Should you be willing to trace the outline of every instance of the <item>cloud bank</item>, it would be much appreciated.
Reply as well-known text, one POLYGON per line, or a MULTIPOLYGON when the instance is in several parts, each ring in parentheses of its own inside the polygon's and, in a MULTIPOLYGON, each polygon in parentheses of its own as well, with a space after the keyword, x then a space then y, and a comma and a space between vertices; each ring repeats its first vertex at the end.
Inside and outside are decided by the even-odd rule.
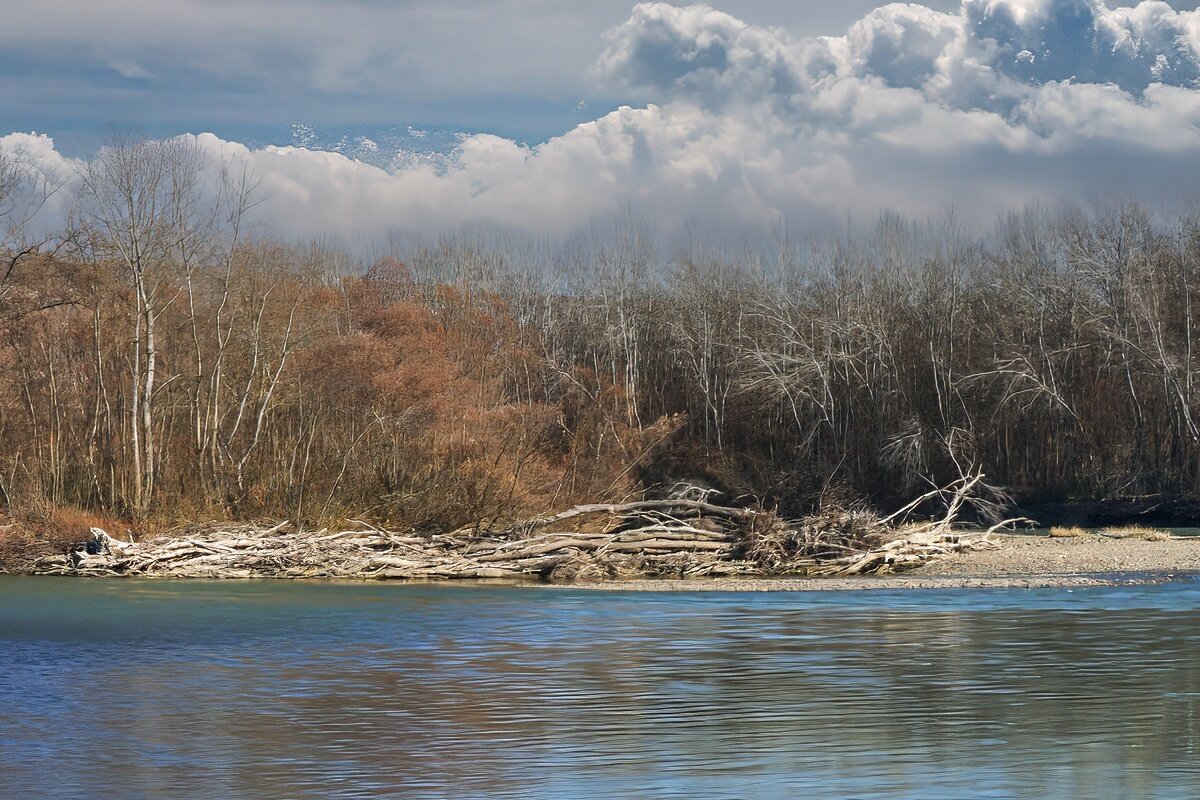
MULTIPOLYGON (((390 172, 337 154, 286 147, 252 149, 205 134, 195 137, 215 166, 233 159, 245 162, 262 180, 256 212, 284 237, 381 237, 389 232, 436 233, 471 225, 554 235, 569 233, 627 213, 667 232, 698 223, 715 230, 765 229, 783 224, 801 230, 893 209, 914 217, 954 213, 984 223, 1008 209, 1034 202, 1070 201, 1116 193, 1154 203, 1187 201, 1200 180, 1200 11, 1177 11, 1162 1, 1111 9, 1098 0, 965 0, 956 14, 909 4, 889 4, 871 12, 840 37, 794 38, 783 30, 752 25, 708 6, 637 5, 626 22, 610 31, 592 73, 595 81, 624 91, 632 103, 533 148, 487 134, 464 137, 449 164, 417 163, 390 172)), ((0 150, 21 150, 47 175, 64 175, 76 168, 43 137, 14 135, 0 138, 0 150)))

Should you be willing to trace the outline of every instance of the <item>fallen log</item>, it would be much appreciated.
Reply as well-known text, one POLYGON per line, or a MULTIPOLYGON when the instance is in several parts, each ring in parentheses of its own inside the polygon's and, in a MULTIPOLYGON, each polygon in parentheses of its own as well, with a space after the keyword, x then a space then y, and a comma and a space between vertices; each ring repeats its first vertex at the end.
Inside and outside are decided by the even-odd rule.
POLYGON ((348 531, 306 530, 282 522, 267 526, 213 523, 198 524, 142 542, 122 542, 95 528, 91 539, 63 556, 40 559, 31 570, 39 574, 195 577, 242 577, 395 579, 532 578, 555 580, 589 580, 624 577, 743 575, 848 575, 877 574, 907 569, 953 553, 993 546, 989 532, 963 535, 955 527, 955 516, 982 475, 968 475, 948 488, 929 494, 947 499, 944 518, 915 525, 906 521, 915 504, 886 519, 863 510, 829 509, 799 520, 787 520, 761 508, 724 507, 702 499, 645 500, 618 504, 587 504, 498 530, 467 529, 436 535, 389 531, 361 521, 348 531))
POLYGON ((993 546, 989 533, 965 534, 955 529, 955 515, 981 476, 971 475, 936 494, 947 499, 945 518, 914 525, 904 521, 915 505, 890 518, 855 509, 829 509, 799 520, 787 520, 766 509, 719 506, 707 499, 642 500, 627 503, 582 505, 499 530, 468 529, 431 536, 391 531, 360 521, 348 530, 306 530, 283 522, 265 526, 205 522, 141 542, 123 542, 96 528, 90 541, 65 555, 41 559, 31 569, 39 574, 105 576, 158 576, 188 578, 263 577, 292 578, 425 579, 501 578, 570 581, 636 577, 692 577, 746 575, 867 575, 905 570, 946 555, 993 546))

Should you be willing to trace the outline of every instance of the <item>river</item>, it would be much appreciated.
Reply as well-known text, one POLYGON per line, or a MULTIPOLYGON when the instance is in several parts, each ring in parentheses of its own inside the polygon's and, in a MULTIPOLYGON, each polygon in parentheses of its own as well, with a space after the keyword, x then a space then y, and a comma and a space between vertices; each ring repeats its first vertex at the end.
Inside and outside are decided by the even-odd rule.
POLYGON ((1200 583, 1072 590, 946 590, 737 594, 591 592, 524 588, 259 582, 168 582, 0 577, 0 797, 7 798, 925 798, 1200 798, 1200 583))

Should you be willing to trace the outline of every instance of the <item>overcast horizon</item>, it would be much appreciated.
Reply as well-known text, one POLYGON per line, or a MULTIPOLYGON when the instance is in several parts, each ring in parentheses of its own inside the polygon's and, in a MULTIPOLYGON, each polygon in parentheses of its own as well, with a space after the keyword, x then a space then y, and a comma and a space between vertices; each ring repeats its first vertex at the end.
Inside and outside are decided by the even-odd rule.
MULTIPOLYGON (((1194 202, 1200 167, 1200 17, 1193 4, 1148 2, 1126 7, 1092 0, 975 0, 875 7, 873 2, 730 0, 712 6, 606 1, 565 6, 540 0, 440 4, 258 0, 231 2, 105 0, 80 8, 64 0, 8 8, 0 66, 13 78, 0 86, 0 148, 52 183, 65 185, 110 132, 163 136, 190 133, 214 165, 245 162, 263 182, 260 212, 280 236, 357 238, 476 225, 560 235, 628 212, 664 231, 708 220, 725 228, 814 227, 892 209, 920 219, 952 210, 967 221, 985 221, 1010 208, 1120 196, 1166 206, 1194 202)), ((65 213, 71 193, 62 191, 44 214, 65 213)))

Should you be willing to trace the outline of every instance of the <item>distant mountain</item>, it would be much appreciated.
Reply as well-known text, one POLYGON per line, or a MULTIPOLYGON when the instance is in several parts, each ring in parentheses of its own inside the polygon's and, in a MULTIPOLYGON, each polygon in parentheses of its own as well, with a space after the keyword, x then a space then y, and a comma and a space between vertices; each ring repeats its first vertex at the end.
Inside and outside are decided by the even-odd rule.
POLYGON ((393 124, 381 125, 333 125, 319 126, 297 123, 288 130, 260 134, 247 144, 253 147, 269 145, 292 146, 311 150, 337 152, 347 157, 391 171, 418 164, 430 164, 441 170, 451 162, 462 139, 472 132, 449 126, 393 124))

